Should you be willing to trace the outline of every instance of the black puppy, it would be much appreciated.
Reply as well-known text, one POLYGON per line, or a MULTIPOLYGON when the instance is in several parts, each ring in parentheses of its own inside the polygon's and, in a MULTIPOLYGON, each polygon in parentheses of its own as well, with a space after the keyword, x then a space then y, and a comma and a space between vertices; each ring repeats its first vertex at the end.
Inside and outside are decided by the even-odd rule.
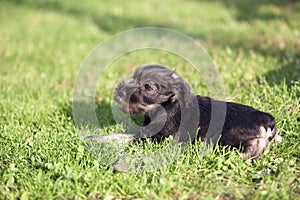
MULTIPOLYGON (((210 98, 192 94, 188 84, 175 72, 159 65, 151 65, 138 68, 135 72, 132 80, 120 83, 117 88, 115 94, 115 99, 124 112, 132 114, 144 114, 145 118, 140 131, 133 136, 138 137, 150 137, 160 140, 170 136, 177 138, 181 138, 194 131, 201 140, 206 140, 210 131, 213 131, 215 135, 220 136, 219 141, 220 145, 238 148, 242 147, 245 156, 249 158, 256 158, 262 153, 269 141, 273 139, 273 143, 279 143, 283 139, 277 133, 276 123, 274 118, 270 114, 259 111, 251 107, 235 103, 218 101, 210 98), (196 129, 191 128, 193 119, 197 119, 196 129), (214 115, 221 116, 219 120, 212 122, 214 111, 214 115), (183 116, 184 111, 190 113, 190 115, 183 116), (180 125, 185 122, 185 126, 180 125)), ((124 136, 124 134, 109 136, 103 139, 108 140, 124 136)))

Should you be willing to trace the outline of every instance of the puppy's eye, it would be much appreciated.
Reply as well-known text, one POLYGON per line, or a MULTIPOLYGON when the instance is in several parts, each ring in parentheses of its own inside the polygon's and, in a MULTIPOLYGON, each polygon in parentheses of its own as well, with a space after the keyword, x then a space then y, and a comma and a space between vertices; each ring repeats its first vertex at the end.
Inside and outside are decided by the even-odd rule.
POLYGON ((149 84, 145 84, 144 87, 146 90, 151 90, 152 89, 150 85, 149 84))

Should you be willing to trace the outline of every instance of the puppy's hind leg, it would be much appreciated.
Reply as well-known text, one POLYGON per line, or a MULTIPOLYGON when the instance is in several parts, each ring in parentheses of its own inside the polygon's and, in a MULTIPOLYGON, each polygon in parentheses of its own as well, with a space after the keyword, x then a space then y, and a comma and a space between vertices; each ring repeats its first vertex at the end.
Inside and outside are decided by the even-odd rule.
POLYGON ((248 142, 247 146, 245 148, 245 153, 243 155, 247 158, 253 159, 257 159, 261 153, 262 153, 266 146, 267 142, 265 138, 259 137, 261 138, 256 138, 249 141, 248 142))
POLYGON ((271 141, 271 145, 276 144, 278 144, 282 142, 282 137, 277 134, 277 130, 276 126, 271 129, 270 127, 266 128, 265 129, 262 125, 260 128, 260 133, 257 138, 252 139, 248 141, 246 146, 244 155, 248 158, 255 159, 257 159, 262 152, 263 152, 267 145, 269 141, 271 141))

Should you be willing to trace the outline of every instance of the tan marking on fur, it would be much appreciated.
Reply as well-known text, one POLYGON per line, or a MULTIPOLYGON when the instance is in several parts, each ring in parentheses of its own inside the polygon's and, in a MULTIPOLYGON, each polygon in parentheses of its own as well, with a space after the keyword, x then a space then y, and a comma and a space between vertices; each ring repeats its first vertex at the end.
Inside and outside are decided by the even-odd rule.
POLYGON ((267 137, 268 139, 273 137, 272 131, 271 128, 268 128, 267 131, 267 137))
POLYGON ((260 129, 261 137, 263 137, 267 140, 265 141, 269 141, 271 137, 272 138, 274 139, 272 139, 270 144, 272 145, 276 144, 280 144, 282 142, 282 138, 279 134, 278 136, 278 132, 274 137, 273 133, 274 134, 271 129, 272 128, 268 128, 267 130, 263 127, 261 125, 260 129))
POLYGON ((269 126, 266 130, 262 125, 260 128, 260 132, 261 136, 259 137, 262 137, 266 139, 268 139, 274 137, 274 136, 270 127, 269 126))
POLYGON ((256 138, 254 139, 249 141, 248 144, 249 145, 246 150, 246 153, 244 155, 249 158, 256 158, 262 153, 265 148, 267 143, 266 140, 267 139, 261 138, 256 138))
POLYGON ((172 78, 177 79, 180 77, 176 74, 174 72, 171 76, 172 78))
POLYGON ((260 128, 260 137, 267 139, 268 137, 268 132, 262 125, 260 128))

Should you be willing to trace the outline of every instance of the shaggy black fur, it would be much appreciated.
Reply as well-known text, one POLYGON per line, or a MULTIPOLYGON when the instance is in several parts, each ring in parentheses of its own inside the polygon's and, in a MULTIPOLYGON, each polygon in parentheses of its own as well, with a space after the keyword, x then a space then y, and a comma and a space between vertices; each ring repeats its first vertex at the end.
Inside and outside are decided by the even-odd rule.
MULTIPOLYGON (((255 109, 251 107, 235 103, 229 102, 218 101, 208 97, 194 95, 191 91, 189 86, 176 72, 159 65, 151 65, 138 68, 135 72, 132 80, 120 83, 115 92, 115 99, 119 104, 121 109, 125 112, 132 114, 144 114, 145 118, 142 128, 139 133, 134 134, 137 137, 151 137, 159 140, 171 136, 176 138, 178 133, 187 134, 192 131, 198 131, 198 136, 203 140, 207 139, 207 135, 210 124, 222 127, 213 129, 216 135, 220 134, 219 143, 220 145, 238 148, 242 147, 245 155, 250 158, 257 157, 263 150, 266 146, 267 142, 275 138, 274 142, 281 142, 281 137, 277 135, 276 123, 274 117, 267 113, 255 109), (196 109, 189 109, 193 104, 195 97, 200 115, 198 119, 197 130, 191 129, 183 133, 179 129, 182 122, 182 112, 192 112, 196 109), (220 116, 224 114, 225 119, 215 122, 211 122, 212 116, 212 106, 214 106, 220 116)), ((198 117, 194 115, 189 116, 198 117)))

